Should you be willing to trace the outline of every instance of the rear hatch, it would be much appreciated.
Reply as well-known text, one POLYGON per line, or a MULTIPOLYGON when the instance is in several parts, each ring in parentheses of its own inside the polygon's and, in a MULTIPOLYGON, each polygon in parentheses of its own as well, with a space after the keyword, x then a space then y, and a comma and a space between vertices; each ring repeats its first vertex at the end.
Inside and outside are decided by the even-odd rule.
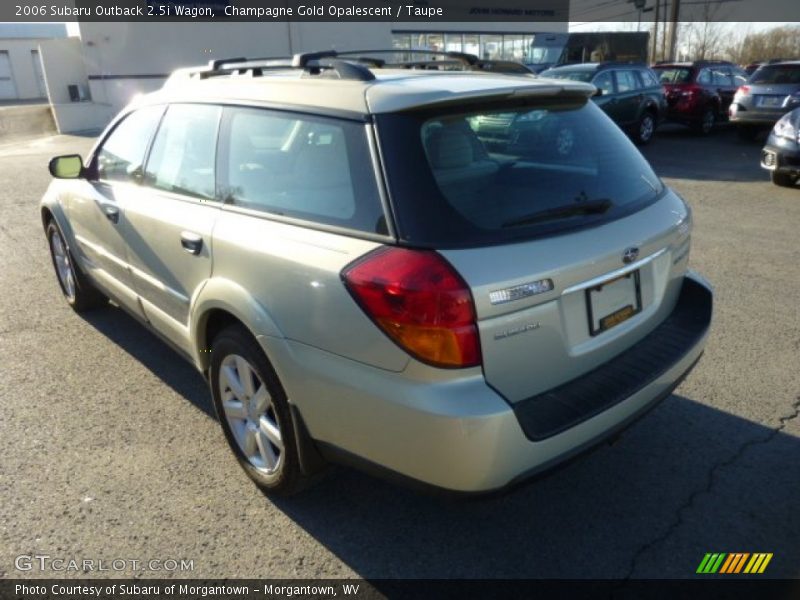
POLYGON ((451 263, 469 286, 475 304, 484 372, 487 382, 512 402, 521 401, 586 373, 624 351, 652 331, 671 312, 680 290, 688 256, 690 215, 682 200, 666 189, 628 138, 591 101, 552 98, 511 104, 493 103, 468 109, 420 109, 378 118, 382 150, 399 237, 409 246, 435 249, 451 263))
POLYGON ((735 101, 749 111, 782 114, 797 107, 800 103, 800 63, 796 64, 784 64, 766 65, 757 70, 751 77, 747 85, 740 88, 735 101))
POLYGON ((692 71, 691 67, 674 65, 658 65, 653 68, 657 75, 663 87, 668 106, 672 107, 683 97, 688 96, 690 90, 696 87, 692 82, 692 71))

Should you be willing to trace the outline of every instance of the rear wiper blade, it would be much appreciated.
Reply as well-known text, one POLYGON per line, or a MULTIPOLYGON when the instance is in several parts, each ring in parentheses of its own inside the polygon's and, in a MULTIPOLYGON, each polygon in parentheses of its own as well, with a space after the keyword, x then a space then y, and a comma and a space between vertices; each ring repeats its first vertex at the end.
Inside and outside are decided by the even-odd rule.
POLYGON ((544 221, 565 218, 578 215, 601 214, 606 212, 613 204, 609 199, 601 199, 573 204, 565 205, 539 211, 504 222, 501 227, 506 228, 531 224, 544 221))

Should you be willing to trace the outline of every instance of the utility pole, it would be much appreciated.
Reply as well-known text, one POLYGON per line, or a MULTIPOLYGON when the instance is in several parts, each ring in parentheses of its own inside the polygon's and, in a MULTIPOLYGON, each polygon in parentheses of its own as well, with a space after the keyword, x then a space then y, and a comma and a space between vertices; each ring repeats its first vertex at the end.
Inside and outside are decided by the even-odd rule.
POLYGON ((657 61, 658 41, 659 22, 660 14, 660 0, 656 0, 655 4, 654 21, 651 44, 651 63, 655 63, 657 61))
POLYGON ((676 52, 677 39, 679 20, 680 4, 680 0, 672 0, 670 19, 669 49, 668 53, 670 61, 674 61, 676 52))

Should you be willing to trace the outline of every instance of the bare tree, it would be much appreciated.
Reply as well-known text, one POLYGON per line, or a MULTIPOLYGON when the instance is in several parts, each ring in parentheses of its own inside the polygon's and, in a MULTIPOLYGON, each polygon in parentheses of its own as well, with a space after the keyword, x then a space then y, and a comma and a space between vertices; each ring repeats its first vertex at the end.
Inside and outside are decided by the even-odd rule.
POLYGON ((710 0, 701 4, 692 6, 692 16, 696 19, 689 23, 682 23, 679 32, 679 40, 678 47, 683 49, 686 58, 691 60, 720 59, 724 58, 727 53, 726 43, 731 33, 731 24, 722 21, 721 4, 710 0))
POLYGON ((737 61, 741 64, 772 59, 800 59, 800 26, 779 26, 766 31, 748 34, 742 42, 737 55, 737 61))

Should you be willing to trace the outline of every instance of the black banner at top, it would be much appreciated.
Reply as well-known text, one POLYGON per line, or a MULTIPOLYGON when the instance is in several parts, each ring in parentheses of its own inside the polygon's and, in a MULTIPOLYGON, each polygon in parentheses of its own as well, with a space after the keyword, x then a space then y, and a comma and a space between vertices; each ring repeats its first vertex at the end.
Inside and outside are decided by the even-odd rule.
POLYGON ((798 17, 797 0, 3 0, 0 4, 0 21, 16 22, 73 21, 135 22, 140 21, 190 22, 201 21, 224 22, 240 21, 397 22, 567 22, 587 24, 628 21, 645 24, 652 22, 656 13, 660 13, 659 21, 702 22, 762 22, 791 23, 798 17))
POLYGON ((177 22, 212 21, 227 22, 238 21, 263 22, 286 21, 347 22, 391 21, 406 22, 466 22, 553 21, 562 22, 568 20, 568 0, 443 0, 178 0, 48 0, 41 2, 30 0, 13 0, 0 4, 0 18, 9 21, 164 21, 177 22))

